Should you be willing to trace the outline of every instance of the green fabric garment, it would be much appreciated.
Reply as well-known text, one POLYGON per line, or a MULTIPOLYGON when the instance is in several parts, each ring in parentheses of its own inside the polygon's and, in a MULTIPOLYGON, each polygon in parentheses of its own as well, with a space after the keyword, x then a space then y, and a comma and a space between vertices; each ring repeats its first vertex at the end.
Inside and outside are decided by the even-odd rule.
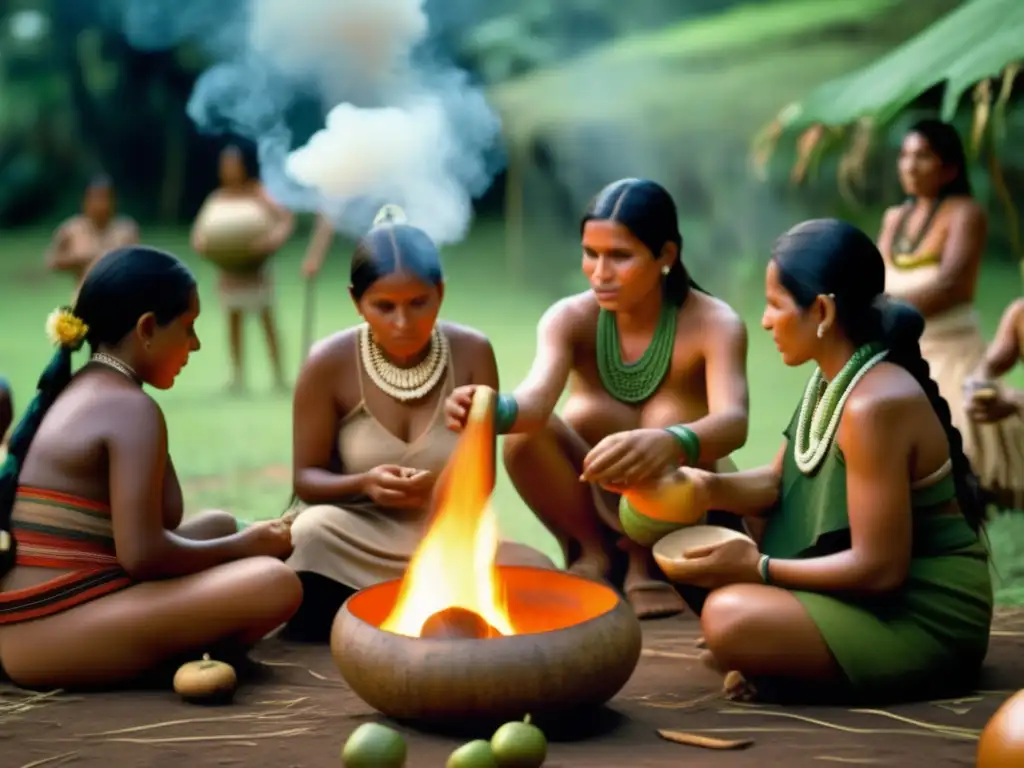
MULTIPOLYGON (((940 514, 935 508, 956 496, 951 475, 938 482, 913 493, 913 553, 908 579, 897 592, 883 596, 856 599, 811 592, 793 591, 822 634, 852 688, 861 692, 931 687, 952 669, 978 670, 987 652, 993 607, 992 588, 986 549, 961 515, 940 514)), ((793 454, 796 415, 785 432, 791 443, 785 455, 780 499, 767 524, 761 546, 764 553, 779 559, 811 558, 849 548, 849 522, 847 506, 845 462, 836 443, 816 473, 807 477, 797 468, 793 454)))

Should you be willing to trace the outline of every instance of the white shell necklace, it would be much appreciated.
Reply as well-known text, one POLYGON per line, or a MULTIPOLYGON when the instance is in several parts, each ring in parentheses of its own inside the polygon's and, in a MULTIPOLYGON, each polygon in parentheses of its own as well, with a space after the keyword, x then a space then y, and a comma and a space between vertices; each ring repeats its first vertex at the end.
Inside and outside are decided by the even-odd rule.
POLYGON ((425 358, 418 364, 409 368, 402 368, 393 364, 385 357, 383 352, 372 338, 368 324, 363 324, 359 330, 359 345, 362 364, 373 384, 393 399, 403 402, 421 399, 431 392, 439 383, 450 361, 450 348, 446 336, 435 326, 431 335, 429 349, 425 358))
POLYGON ((135 382, 141 384, 141 379, 132 368, 117 358, 101 352, 96 352, 91 355, 91 361, 95 362, 113 369, 135 382))
POLYGON ((816 368, 805 389, 794 436, 794 456, 797 467, 805 475, 813 474, 820 466, 832 445, 837 432, 845 403, 861 378, 886 357, 889 351, 876 344, 869 344, 858 349, 833 380, 826 385, 821 368, 816 368))

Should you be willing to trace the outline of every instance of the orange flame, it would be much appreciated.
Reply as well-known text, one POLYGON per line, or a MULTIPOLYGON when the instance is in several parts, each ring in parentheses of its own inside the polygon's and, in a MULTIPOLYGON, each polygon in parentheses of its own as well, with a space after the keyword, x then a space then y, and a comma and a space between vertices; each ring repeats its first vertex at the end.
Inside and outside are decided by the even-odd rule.
POLYGON ((476 391, 465 428, 447 469, 445 485, 439 489, 435 516, 425 537, 412 558, 393 609, 381 626, 384 631, 419 638, 425 622, 434 614, 456 606, 476 613, 503 635, 514 634, 496 561, 499 538, 497 519, 489 503, 495 480, 495 437, 493 424, 494 390, 481 387, 476 391))

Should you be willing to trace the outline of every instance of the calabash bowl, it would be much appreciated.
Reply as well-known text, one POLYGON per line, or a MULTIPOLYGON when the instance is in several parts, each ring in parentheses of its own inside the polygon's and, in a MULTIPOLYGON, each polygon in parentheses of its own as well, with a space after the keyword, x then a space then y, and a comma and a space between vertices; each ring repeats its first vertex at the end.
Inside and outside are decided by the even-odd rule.
POLYGON ((398 598, 401 580, 389 581, 361 590, 347 600, 334 620, 331 638, 332 656, 343 678, 359 697, 383 714, 394 719, 440 723, 467 720, 502 720, 559 715, 602 705, 618 693, 631 676, 639 660, 642 646, 641 627, 633 609, 611 588, 569 573, 522 566, 503 566, 498 569, 506 587, 508 615, 518 634, 484 639, 447 639, 408 637, 380 629, 398 598))

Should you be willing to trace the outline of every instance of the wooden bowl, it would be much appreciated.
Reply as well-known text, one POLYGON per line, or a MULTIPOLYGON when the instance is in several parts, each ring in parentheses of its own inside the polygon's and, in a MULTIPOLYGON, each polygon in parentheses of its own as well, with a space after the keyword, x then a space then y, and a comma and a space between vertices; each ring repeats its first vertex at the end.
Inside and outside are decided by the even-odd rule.
POLYGON ((380 630, 398 596, 401 580, 393 580, 361 590, 346 601, 335 618, 331 638, 332 655, 342 676, 359 697, 385 715, 397 719, 442 724, 464 721, 507 721, 531 714, 535 719, 601 705, 616 695, 630 678, 640 658, 642 640, 640 624, 632 608, 610 587, 567 573, 522 566, 502 566, 499 571, 507 589, 508 613, 519 634, 485 639, 446 639, 409 637, 380 630))
POLYGON ((654 545, 652 553, 656 562, 666 576, 673 581, 678 581, 674 574, 678 573, 679 567, 686 559, 682 553, 692 548, 706 546, 736 539, 751 539, 745 533, 721 526, 695 525, 679 529, 665 536, 654 545))
POLYGON ((270 254, 255 252, 251 244, 258 238, 267 234, 273 225, 273 219, 265 205, 251 198, 215 200, 208 204, 200 213, 196 231, 206 239, 206 250, 202 255, 222 269, 230 271, 256 271, 267 259, 270 254))

